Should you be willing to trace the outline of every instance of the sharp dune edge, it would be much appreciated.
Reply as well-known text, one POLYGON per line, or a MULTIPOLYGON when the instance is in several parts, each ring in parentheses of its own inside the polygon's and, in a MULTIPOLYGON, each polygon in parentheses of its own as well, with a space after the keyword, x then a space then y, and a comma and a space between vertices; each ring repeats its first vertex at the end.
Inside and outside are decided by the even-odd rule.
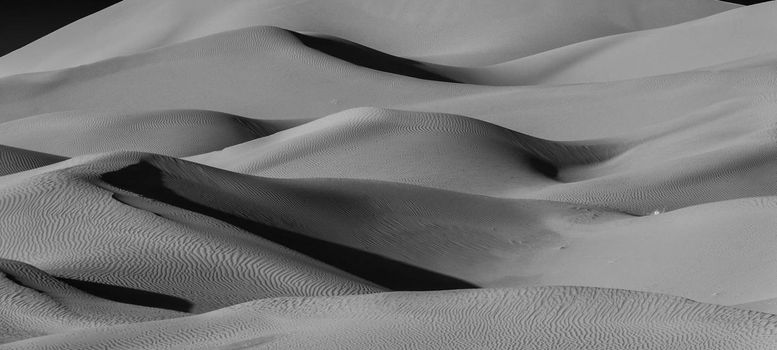
POLYGON ((773 43, 775 2, 746 7, 709 0, 679 1, 353 1, 349 0, 283 1, 127 0, 78 21, 0 59, 0 349, 251 349, 255 348, 340 349, 772 349, 777 348, 777 284, 774 280, 777 218, 777 46, 773 43))

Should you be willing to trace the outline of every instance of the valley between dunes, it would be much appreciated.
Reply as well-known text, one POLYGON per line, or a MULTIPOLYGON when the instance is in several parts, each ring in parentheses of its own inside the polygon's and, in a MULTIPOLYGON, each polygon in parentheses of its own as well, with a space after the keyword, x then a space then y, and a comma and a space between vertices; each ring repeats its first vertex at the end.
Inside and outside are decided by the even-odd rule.
POLYGON ((0 349, 776 349, 777 345, 777 79, 777 3, 742 6, 711 0, 454 1, 360 0, 126 0, 80 20, 0 58, 0 349))

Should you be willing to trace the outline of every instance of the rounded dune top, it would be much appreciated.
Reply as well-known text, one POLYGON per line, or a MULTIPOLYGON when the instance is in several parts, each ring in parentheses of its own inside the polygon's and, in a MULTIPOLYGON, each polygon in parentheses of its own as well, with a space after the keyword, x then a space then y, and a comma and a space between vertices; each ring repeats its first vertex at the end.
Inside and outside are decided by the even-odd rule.
POLYGON ((152 152, 174 156, 185 156, 213 151, 269 134, 258 121, 218 112, 198 110, 165 110, 135 113, 124 113, 100 111, 73 111, 49 113, 10 121, 0 124, 0 143, 30 150, 68 156, 72 156, 126 150, 152 152))
POLYGON ((597 162, 616 155, 623 146, 615 142, 557 142, 537 138, 476 119, 452 114, 416 112, 364 107, 339 112, 275 134, 214 152, 191 157, 190 160, 228 170, 255 175, 274 177, 320 177, 366 179, 398 182, 451 190, 492 195, 501 195, 521 189, 525 190, 555 183, 560 168, 597 162))
POLYGON ((333 0, 299 1, 272 0, 250 1, 169 0, 159 1, 127 0, 65 27, 0 59, 0 76, 59 69, 90 63, 117 56, 127 55, 224 31, 258 25, 270 25, 298 31, 313 32, 341 37, 390 54, 444 64, 471 66, 499 63, 581 41, 603 36, 675 24, 729 10, 738 5, 711 0, 672 1, 600 0, 568 1, 562 0, 480 1, 444 0, 424 1, 390 0, 333 0))

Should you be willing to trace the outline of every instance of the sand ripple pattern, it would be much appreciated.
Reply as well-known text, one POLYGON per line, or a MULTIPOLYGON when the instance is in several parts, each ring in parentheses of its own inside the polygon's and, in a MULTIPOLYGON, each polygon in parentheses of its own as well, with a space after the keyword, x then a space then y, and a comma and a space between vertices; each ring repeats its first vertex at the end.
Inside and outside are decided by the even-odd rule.
POLYGON ((324 349, 385 349, 408 348, 467 349, 561 349, 574 350, 613 349, 700 349, 743 350, 770 349, 777 345, 777 316, 693 302, 682 298, 618 290, 565 287, 547 287, 534 289, 500 289, 427 293, 395 293, 327 298, 276 298, 242 304, 201 315, 164 321, 139 323, 126 327, 114 327, 43 337, 31 342, 13 343, 4 348, 25 349, 56 347, 62 349, 99 349, 108 346, 118 349, 214 348, 239 349, 255 348, 324 349))

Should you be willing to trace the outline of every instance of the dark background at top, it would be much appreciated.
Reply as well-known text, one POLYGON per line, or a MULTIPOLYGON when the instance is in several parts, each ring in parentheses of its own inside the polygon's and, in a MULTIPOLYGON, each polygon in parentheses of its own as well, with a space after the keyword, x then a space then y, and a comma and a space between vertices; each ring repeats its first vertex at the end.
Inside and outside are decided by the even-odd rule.
MULTIPOLYGON (((17 49, 63 26, 118 2, 118 0, 4 0, 5 4, 0 5, 0 56, 17 49)), ((731 0, 731 2, 749 5, 766 1, 755 1, 731 0)))

